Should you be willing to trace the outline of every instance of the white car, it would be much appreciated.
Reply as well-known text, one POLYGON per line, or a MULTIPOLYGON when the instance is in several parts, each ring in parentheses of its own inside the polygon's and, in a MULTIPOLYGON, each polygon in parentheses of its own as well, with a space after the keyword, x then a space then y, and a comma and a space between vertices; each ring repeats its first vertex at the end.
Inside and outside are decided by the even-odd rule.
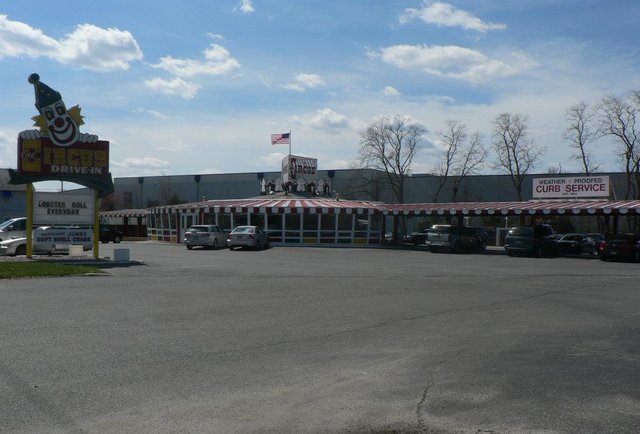
POLYGON ((26 236, 26 227, 27 221, 26 217, 20 217, 16 218, 10 219, 0 224, 0 241, 8 240, 18 238, 22 238, 26 236))
POLYGON ((257 226, 236 226, 229 235, 228 242, 229 249, 232 250, 236 247, 251 247, 257 249, 270 247, 270 241, 267 233, 257 226))
MULTIPOLYGON (((69 245, 82 245, 84 251, 91 250, 93 246, 93 232, 91 228, 72 228, 48 227, 44 226, 33 230, 32 246, 34 254, 69 253, 69 245)), ((0 242, 0 255, 13 256, 26 254, 26 237, 7 240, 0 242)))
POLYGON ((227 234, 220 226, 214 225, 193 225, 185 232, 184 243, 189 250, 196 246, 201 246, 204 248, 211 248, 215 249, 221 247, 225 247, 227 244, 227 234))

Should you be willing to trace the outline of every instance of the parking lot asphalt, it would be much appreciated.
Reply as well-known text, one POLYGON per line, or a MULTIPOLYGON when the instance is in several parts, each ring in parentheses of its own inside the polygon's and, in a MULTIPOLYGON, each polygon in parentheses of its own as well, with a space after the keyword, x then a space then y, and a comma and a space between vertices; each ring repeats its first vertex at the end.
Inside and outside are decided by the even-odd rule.
POLYGON ((592 258, 532 258, 485 254, 453 255, 406 249, 313 248, 277 247, 262 251, 187 250, 182 246, 148 242, 101 245, 100 256, 110 258, 114 247, 130 249, 135 266, 109 268, 104 276, 0 280, 0 432, 162 432, 286 433, 308 432, 505 433, 634 433, 640 423, 640 264, 603 262, 592 258))

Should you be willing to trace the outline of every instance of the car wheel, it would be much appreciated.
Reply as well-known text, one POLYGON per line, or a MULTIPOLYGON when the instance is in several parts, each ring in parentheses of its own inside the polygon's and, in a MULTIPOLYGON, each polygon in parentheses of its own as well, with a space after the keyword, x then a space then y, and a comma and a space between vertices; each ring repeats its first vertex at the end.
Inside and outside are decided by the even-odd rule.
POLYGON ((189 245, 188 245, 186 247, 188 250, 192 250, 193 246, 189 245))
POLYGON ((218 249, 218 243, 217 239, 214 239, 213 246, 212 245, 213 249, 218 249))
POLYGON ((634 262, 639 263, 640 263, 640 250, 636 250, 635 253, 634 262))
POLYGON ((537 257, 543 257, 544 252, 541 246, 540 246, 536 248, 534 256, 535 255, 537 257))
POLYGON ((21 245, 16 248, 15 255, 26 255, 26 245, 21 245))
POLYGON ((455 253, 460 253, 461 246, 459 241, 456 241, 454 244, 452 252, 455 253))
POLYGON ((234 246, 230 246, 228 247, 230 251, 233 251, 234 250, 234 246))
POLYGON ((114 236, 113 241, 115 243, 120 243, 121 239, 119 235, 115 235, 117 236, 114 236))
POLYGON ((608 256, 606 254, 602 254, 600 257, 601 262, 602 261, 606 261, 608 260, 608 256))
POLYGON ((265 249, 269 249, 270 247, 270 242, 268 239, 265 244, 265 249))

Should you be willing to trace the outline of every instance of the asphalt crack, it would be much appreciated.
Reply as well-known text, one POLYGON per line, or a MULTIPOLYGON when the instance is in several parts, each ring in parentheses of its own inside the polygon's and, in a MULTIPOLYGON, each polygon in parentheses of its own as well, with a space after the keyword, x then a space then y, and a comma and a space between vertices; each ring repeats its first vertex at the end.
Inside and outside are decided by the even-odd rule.
POLYGON ((434 367, 431 374, 431 380, 424 390, 421 399, 418 404, 416 410, 416 415, 419 428, 426 429, 427 425, 425 419, 423 409, 427 401, 429 393, 431 389, 435 384, 435 377, 438 372, 442 367, 444 365, 448 363, 452 360, 460 356, 463 350, 459 350, 448 357, 444 359, 437 362, 434 367))

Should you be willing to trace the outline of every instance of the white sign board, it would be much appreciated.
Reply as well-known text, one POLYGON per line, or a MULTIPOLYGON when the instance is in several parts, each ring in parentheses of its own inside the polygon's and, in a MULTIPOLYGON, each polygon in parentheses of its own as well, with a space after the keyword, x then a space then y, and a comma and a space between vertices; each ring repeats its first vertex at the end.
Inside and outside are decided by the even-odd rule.
POLYGON ((85 229, 79 228, 75 229, 63 228, 52 228, 48 227, 41 230, 37 229, 33 231, 33 243, 41 248, 45 246, 44 250, 53 250, 54 245, 82 245, 90 248, 92 246, 93 238, 93 233, 91 229, 85 229))
POLYGON ((34 192, 33 217, 33 223, 37 225, 54 225, 58 224, 71 225, 92 225, 95 221, 95 198, 93 190, 82 192, 61 192, 57 193, 47 192, 34 192))
POLYGON ((317 159, 293 155, 285 157, 282 161, 282 178, 285 183, 291 181, 313 179, 315 179, 317 172, 317 159))
POLYGON ((537 178, 533 179, 533 199, 539 199, 562 198, 609 198, 610 186, 609 176, 581 176, 579 177, 567 177, 537 178))

